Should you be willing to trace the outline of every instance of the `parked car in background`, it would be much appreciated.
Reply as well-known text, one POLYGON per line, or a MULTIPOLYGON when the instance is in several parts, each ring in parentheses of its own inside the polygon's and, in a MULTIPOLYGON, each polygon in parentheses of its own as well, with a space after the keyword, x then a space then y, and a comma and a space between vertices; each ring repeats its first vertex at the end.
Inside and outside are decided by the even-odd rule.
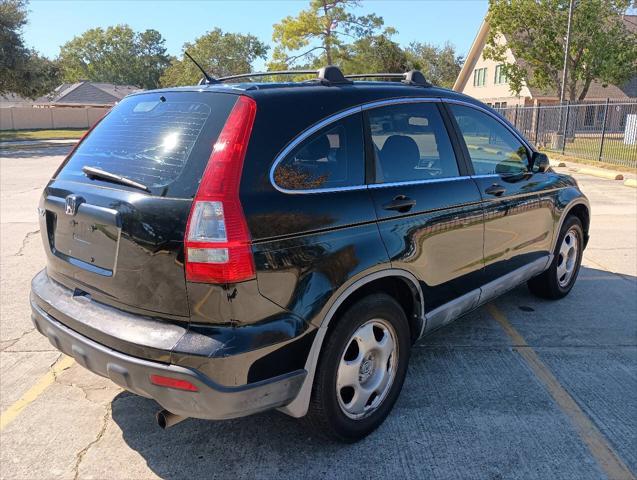
POLYGON ((60 350, 88 369, 139 395, 155 399, 165 409, 157 417, 163 427, 187 417, 224 420, 276 408, 294 417, 306 417, 313 426, 343 441, 356 441, 373 431, 388 415, 402 390, 412 345, 421 337, 525 281, 533 293, 552 300, 565 296, 573 287, 588 238, 590 213, 588 202, 572 178, 552 171, 546 158, 494 111, 470 97, 430 85, 418 71, 395 76, 402 82, 351 80, 334 67, 325 67, 311 82, 249 83, 247 74, 197 86, 144 92, 125 97, 71 152, 44 190, 38 211, 47 265, 32 281, 31 301, 35 326, 60 350))

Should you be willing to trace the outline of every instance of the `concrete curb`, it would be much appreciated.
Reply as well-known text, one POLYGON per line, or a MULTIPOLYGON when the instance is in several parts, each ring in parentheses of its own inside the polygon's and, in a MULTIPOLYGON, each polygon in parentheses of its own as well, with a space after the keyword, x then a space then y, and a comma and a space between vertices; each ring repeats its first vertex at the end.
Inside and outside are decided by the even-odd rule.
POLYGON ((632 179, 627 179, 624 181, 624 185, 629 187, 636 188, 637 188, 637 179, 630 178, 632 179))
POLYGON ((611 171, 607 171, 594 169, 585 168, 581 168, 576 171, 581 174, 589 175, 601 178, 612 180, 624 180, 623 174, 611 171))
POLYGON ((36 141, 0 142, 0 149, 9 149, 34 148, 44 148, 53 147, 70 146, 75 145, 80 139, 70 139, 66 140, 42 141, 43 140, 36 141))

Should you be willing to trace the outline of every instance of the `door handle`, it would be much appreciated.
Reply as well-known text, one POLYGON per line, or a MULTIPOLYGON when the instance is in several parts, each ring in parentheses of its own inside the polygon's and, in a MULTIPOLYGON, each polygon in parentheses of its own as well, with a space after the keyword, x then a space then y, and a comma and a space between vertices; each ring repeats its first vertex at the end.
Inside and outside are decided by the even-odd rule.
POLYGON ((405 213, 412 209, 415 205, 416 201, 404 195, 398 195, 390 202, 383 205, 383 209, 388 210, 393 210, 397 211, 401 213, 405 213))
POLYGON ((499 196, 503 195, 506 191, 506 188, 498 184, 495 183, 489 187, 485 189, 485 193, 490 195, 499 196))

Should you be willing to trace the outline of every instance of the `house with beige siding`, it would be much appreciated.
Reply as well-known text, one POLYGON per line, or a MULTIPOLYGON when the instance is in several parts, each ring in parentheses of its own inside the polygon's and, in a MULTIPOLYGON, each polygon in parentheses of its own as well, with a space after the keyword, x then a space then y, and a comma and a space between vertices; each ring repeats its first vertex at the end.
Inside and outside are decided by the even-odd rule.
MULTIPOLYGON (((519 94, 513 94, 498 62, 484 58, 483 53, 489 31, 489 23, 485 20, 482 24, 472 45, 459 75, 453 87, 454 90, 470 95, 496 108, 502 108, 514 106, 535 106, 556 104, 559 100, 559 93, 554 90, 544 90, 524 85, 519 94)), ((623 85, 604 85, 598 82, 592 82, 585 99, 586 103, 599 103, 609 99, 613 101, 622 101, 637 98, 637 74, 623 85)), ((637 15, 626 15, 622 18, 627 27, 633 31, 637 31, 637 15)), ((507 48, 506 53, 508 63, 520 62, 514 55, 511 50, 507 48)), ((500 35, 497 41, 502 45, 506 45, 506 39, 500 35)))

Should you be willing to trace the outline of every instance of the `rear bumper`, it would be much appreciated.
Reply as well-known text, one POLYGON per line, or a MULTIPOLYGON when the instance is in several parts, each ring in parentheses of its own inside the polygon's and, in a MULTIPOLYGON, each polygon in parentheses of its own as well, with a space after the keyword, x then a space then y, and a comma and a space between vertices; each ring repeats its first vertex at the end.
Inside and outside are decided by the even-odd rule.
POLYGON ((61 323, 55 317, 56 310, 48 307, 46 312, 42 303, 42 297, 33 292, 31 296, 32 320, 37 330, 48 338, 52 345, 62 352, 74 358, 80 365, 95 373, 111 380, 125 389, 145 397, 154 399, 164 408, 178 415, 208 419, 224 419, 244 416, 285 405, 295 398, 306 375, 305 370, 299 370, 269 379, 240 386, 226 386, 218 384, 197 370, 176 365, 143 359, 116 351, 81 334, 61 323), (199 391, 193 392, 158 386, 151 383, 149 377, 154 374, 161 375, 188 381, 197 387, 199 391))

